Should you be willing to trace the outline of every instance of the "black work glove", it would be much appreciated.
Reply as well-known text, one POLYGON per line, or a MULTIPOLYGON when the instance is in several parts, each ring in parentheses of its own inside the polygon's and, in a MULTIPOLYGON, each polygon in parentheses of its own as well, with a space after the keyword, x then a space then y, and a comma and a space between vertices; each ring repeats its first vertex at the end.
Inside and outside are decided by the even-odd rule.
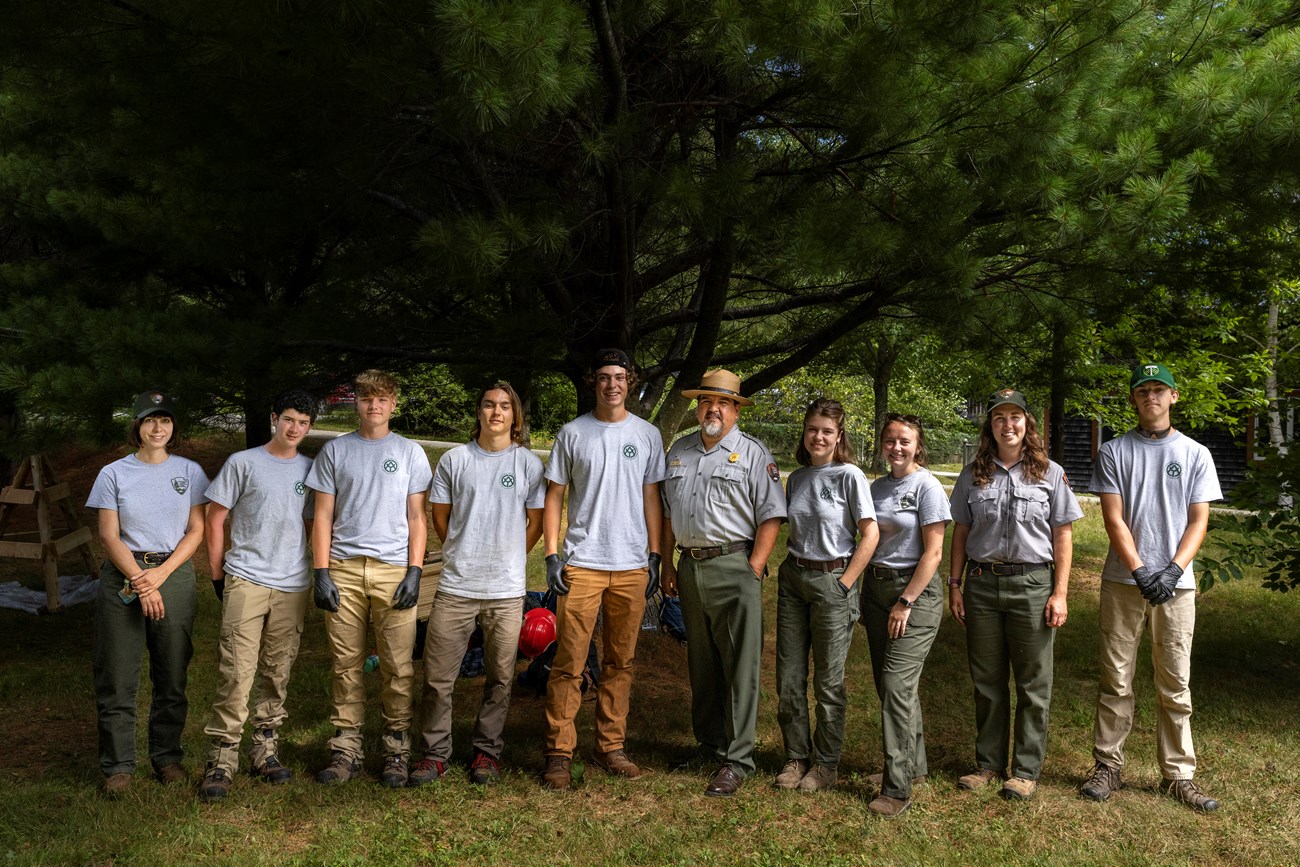
POLYGON ((569 588, 563 579, 563 563, 557 553, 546 556, 546 578, 548 590, 559 595, 565 595, 569 593, 569 588))
POLYGON ((224 595, 224 588, 225 580, 223 576, 222 578, 213 580, 212 583, 213 590, 218 600, 222 602, 224 595))
POLYGON ((852 588, 843 584, 843 582, 837 578, 835 582, 841 592, 843 598, 848 598, 852 588))
POLYGON ((404 577, 392 597, 393 608, 397 610, 404 610, 415 606, 418 601, 422 574, 422 566, 408 566, 404 577))
POLYGON ((646 600, 652 598, 659 587, 660 580, 659 578, 662 559, 661 555, 655 551, 648 554, 648 581, 645 593, 646 600))
POLYGON ((1159 592, 1159 598, 1151 601, 1153 605, 1159 605, 1173 598, 1177 584, 1181 580, 1184 570, 1175 562, 1171 561, 1162 571, 1155 576, 1159 592))
POLYGON ((314 572, 314 602, 317 607, 329 612, 337 612, 340 600, 340 595, 337 587, 333 582, 328 568, 316 568, 314 572))
POLYGON ((1153 598, 1158 592, 1159 587, 1157 577, 1159 573, 1155 573, 1146 566, 1142 566, 1131 573, 1143 597, 1150 603, 1155 604, 1153 598))

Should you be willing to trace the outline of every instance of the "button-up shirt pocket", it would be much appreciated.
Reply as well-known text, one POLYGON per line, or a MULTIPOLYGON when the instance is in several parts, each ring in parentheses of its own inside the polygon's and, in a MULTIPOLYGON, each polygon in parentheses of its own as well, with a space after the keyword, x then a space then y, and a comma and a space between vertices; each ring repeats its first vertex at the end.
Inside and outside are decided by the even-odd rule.
POLYGON ((1018 523, 1042 524, 1048 522, 1049 504, 1048 492, 1041 488, 1017 486, 1013 490, 1015 517, 1018 523))

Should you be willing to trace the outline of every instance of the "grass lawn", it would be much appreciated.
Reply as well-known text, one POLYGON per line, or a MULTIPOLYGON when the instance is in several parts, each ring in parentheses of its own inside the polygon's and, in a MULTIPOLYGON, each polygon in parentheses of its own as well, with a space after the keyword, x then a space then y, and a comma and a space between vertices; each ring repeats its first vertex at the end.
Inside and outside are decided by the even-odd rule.
MULTIPOLYGON (((454 768, 446 779, 419 790, 388 791, 378 786, 377 674, 372 677, 367 769, 371 779, 326 789, 309 778, 325 762, 330 710, 329 656, 320 612, 310 609, 291 691, 282 758, 299 774, 290 785, 272 788, 241 774, 224 804, 200 805, 192 789, 164 789, 139 773, 133 792, 114 803, 100 797, 90 656, 93 611, 86 605, 46 618, 0 609, 0 711, 7 747, 0 752, 0 864, 343 864, 392 863, 603 864, 790 863, 977 864, 1300 864, 1300 651, 1297 647, 1300 594, 1275 594, 1248 583, 1219 587, 1201 597, 1193 666, 1198 782, 1224 805, 1216 815, 1201 816, 1156 793, 1153 689, 1146 647, 1137 677, 1138 715, 1128 746, 1127 788, 1103 805, 1081 800, 1075 789, 1089 766, 1096 678, 1097 576, 1106 544, 1096 505, 1085 505, 1086 517, 1078 524, 1069 621, 1058 634, 1051 739, 1039 797, 1028 803, 1003 802, 994 791, 959 793, 954 783, 973 760, 973 709, 962 628, 947 616, 922 682, 931 773, 911 811, 896 821, 879 821, 865 810, 874 791, 865 776, 880 769, 880 728, 864 635, 856 638, 847 667, 851 701, 840 788, 814 796, 772 791, 773 775, 783 761, 772 674, 775 581, 765 584, 769 616, 758 742, 760 771, 729 801, 702 795, 709 771, 672 772, 675 760, 692 746, 684 648, 658 634, 642 634, 630 726, 629 752, 654 773, 636 783, 608 778, 593 767, 577 790, 564 795, 539 788, 544 701, 517 689, 506 733, 505 778, 487 791, 468 785, 464 768, 481 681, 461 680, 457 694, 454 768)), ((219 604, 203 585, 196 623, 186 747, 196 783, 205 747, 202 729, 214 690, 219 604)), ((76 450, 55 457, 56 470, 83 499, 99 466, 116 455, 76 450)), ((214 473, 233 441, 213 437, 181 449, 214 473)), ((21 561, 2 560, 0 578, 40 587, 39 570, 21 561)), ((580 714, 580 750, 590 750, 592 703, 580 714)), ((542 586, 540 559, 533 554, 532 584, 542 586)), ((147 682, 139 714, 147 716, 147 682)))

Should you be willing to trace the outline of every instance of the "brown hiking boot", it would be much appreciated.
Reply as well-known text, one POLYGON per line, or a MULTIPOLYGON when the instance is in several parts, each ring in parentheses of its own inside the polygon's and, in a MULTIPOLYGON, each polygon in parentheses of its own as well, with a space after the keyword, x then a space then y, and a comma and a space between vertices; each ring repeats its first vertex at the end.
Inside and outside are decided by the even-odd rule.
POLYGON ((777 776, 774 785, 776 789, 789 790, 796 789, 810 768, 810 763, 805 759, 790 759, 784 765, 781 771, 777 776))
POLYGON ((1037 781, 1018 777, 1012 777, 1004 782, 1000 792, 1001 797, 1008 800, 1031 800, 1036 793, 1037 781))
POLYGON ((254 770, 254 774, 270 784, 277 785, 285 784, 291 781, 293 777, 292 771, 284 766, 275 755, 271 755, 262 764, 254 770))
POLYGON ((978 768, 978 769, 959 778, 957 785, 959 789, 971 791, 979 789, 1002 777, 1001 772, 986 768, 978 768))
POLYGON ((350 780, 362 773, 361 761, 352 759, 342 752, 334 751, 330 763, 323 769, 317 773, 315 778, 318 783, 329 785, 341 784, 350 780))
POLYGON ((1190 780, 1164 780, 1160 787, 1161 791, 1199 812, 1211 812, 1219 809, 1219 802, 1203 793, 1195 783, 1190 780))
POLYGON ((910 808, 912 801, 908 799, 900 799, 881 794, 874 799, 868 804, 868 810, 874 814, 886 818, 895 818, 910 808))
POLYGON ((808 792, 832 789, 838 781, 838 773, 837 766, 819 764, 815 764, 812 768, 802 779, 797 789, 808 792))
POLYGON ((426 755, 416 763, 409 772, 407 786, 413 788, 437 781, 446 774, 446 763, 435 759, 430 755, 426 755))
POLYGON ((130 788, 132 783, 132 775, 129 773, 118 773, 110 775, 106 778, 103 784, 103 794, 110 799, 116 799, 125 795, 130 788))
POLYGON ((171 763, 155 769, 155 775, 158 781, 165 785, 170 785, 185 784, 188 779, 187 775, 183 767, 178 763, 171 763))
POLYGON ((619 749, 604 753, 595 750, 592 755, 592 763, 608 774, 623 777, 627 779, 639 779, 643 774, 642 770, 629 758, 624 749, 619 749))
POLYGON ((210 802, 223 799, 228 795, 232 782, 230 774, 222 767, 209 767, 205 773, 198 791, 198 799, 204 802, 210 802))
POLYGON ((1116 791, 1124 787, 1119 769, 1098 761, 1094 766, 1085 782, 1080 787, 1080 795, 1095 801, 1105 801, 1116 791))
POLYGON ((569 789, 571 785, 571 757, 560 755, 547 755, 545 769, 542 775, 542 783, 544 787, 556 790, 564 791, 569 789))
POLYGON ((402 754, 392 754, 385 757, 384 764, 380 779, 381 785, 390 788, 405 788, 408 782, 409 762, 408 757, 402 754))

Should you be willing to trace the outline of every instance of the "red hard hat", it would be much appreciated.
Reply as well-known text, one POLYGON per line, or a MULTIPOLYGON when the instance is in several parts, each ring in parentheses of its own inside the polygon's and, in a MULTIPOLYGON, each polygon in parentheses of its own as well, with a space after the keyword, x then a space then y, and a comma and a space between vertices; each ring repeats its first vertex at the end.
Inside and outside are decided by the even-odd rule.
POLYGON ((519 636, 519 649, 524 657, 531 659, 543 653, 556 638, 556 615, 548 609, 539 607, 526 612, 519 636))

